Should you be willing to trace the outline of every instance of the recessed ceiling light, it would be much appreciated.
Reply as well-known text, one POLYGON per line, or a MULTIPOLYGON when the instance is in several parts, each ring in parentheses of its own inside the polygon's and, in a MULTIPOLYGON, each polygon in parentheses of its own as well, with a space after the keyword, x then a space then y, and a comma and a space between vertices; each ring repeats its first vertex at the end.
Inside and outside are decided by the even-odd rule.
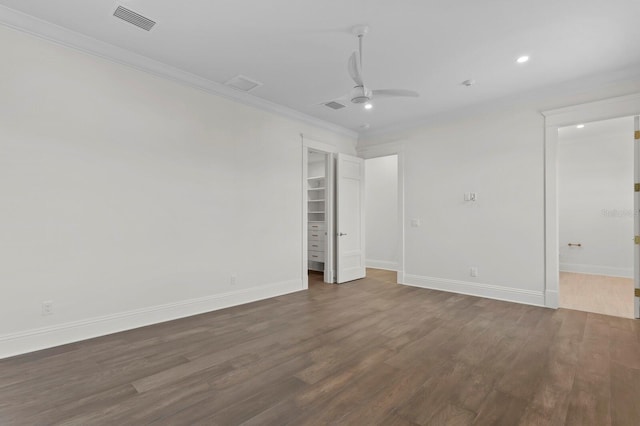
POLYGON ((367 110, 369 110, 373 108, 373 105, 370 103, 365 103, 364 108, 367 110))
POLYGON ((576 126, 576 128, 581 129, 585 127, 585 126, 584 124, 580 124, 576 126))
POLYGON ((519 64, 526 63, 528 60, 529 62, 529 56, 522 56, 517 59, 517 63, 521 63, 519 64))

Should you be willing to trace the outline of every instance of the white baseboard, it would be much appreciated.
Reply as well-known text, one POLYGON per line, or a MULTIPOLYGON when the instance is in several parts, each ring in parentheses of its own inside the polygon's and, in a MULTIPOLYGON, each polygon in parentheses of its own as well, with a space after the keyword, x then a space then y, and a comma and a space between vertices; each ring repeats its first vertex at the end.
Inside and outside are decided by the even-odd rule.
POLYGON ((560 263, 559 268, 560 272, 567 272, 587 274, 627 278, 633 278, 633 267, 627 268, 613 267, 598 265, 564 263, 560 263))
POLYGON ((381 269, 385 270, 396 271, 398 270, 398 264, 397 262, 378 260, 366 259, 365 262, 367 268, 381 269))
POLYGON ((0 335, 0 359, 74 342, 172 320, 252 302, 302 290, 302 280, 292 280, 278 283, 192 299, 82 320, 8 334, 0 335))
POLYGON ((545 294, 541 291, 536 291, 519 289, 494 285, 437 278, 420 276, 408 274, 404 274, 404 278, 402 284, 418 287, 438 290, 481 297, 512 302, 540 306, 545 306, 545 294))

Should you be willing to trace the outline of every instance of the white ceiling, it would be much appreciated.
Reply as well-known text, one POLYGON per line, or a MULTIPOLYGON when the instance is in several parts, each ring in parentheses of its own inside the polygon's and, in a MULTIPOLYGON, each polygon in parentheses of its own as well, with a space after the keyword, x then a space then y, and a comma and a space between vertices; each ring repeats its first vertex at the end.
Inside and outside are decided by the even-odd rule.
POLYGON ((346 0, 198 0, 180 1, 158 0, 0 0, 0 4, 165 63, 221 84, 239 73, 264 83, 253 95, 350 129, 359 130, 362 124, 369 123, 371 131, 414 121, 430 115, 532 90, 586 76, 601 75, 617 70, 640 66, 640 1, 636 0, 346 0), (357 24, 368 24, 371 28, 364 45, 364 72, 366 84, 373 88, 403 88, 420 91, 419 99, 378 99, 372 111, 364 111, 360 105, 336 111, 317 105, 348 92, 353 85, 346 71, 347 58, 358 44, 350 29, 357 24), (120 4, 159 22, 150 33, 112 17, 114 9, 120 4), (525 53, 532 59, 522 66, 514 61, 525 53), (473 87, 464 87, 459 83, 470 78, 477 81, 473 87))

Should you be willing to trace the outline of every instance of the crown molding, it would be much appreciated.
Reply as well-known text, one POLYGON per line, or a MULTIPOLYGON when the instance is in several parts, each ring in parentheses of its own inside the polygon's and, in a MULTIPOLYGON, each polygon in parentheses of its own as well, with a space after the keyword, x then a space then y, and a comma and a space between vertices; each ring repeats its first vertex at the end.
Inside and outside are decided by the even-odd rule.
MULTIPOLYGON (((525 106, 535 109, 550 122, 569 115, 573 112, 574 106, 553 109, 548 107, 549 102, 559 101, 567 105, 582 105, 595 99, 584 100, 581 95, 592 89, 602 89, 610 85, 633 82, 639 84, 640 62, 627 67, 605 73, 582 77, 574 80, 561 82, 537 89, 496 98, 461 107, 426 115, 407 121, 382 127, 372 130, 360 132, 359 146, 373 145, 404 137, 413 131, 433 125, 448 122, 478 114, 489 114, 511 109, 515 106, 525 106)), ((605 91, 604 100, 593 102, 596 104, 617 103, 619 98, 631 102, 635 101, 637 96, 636 89, 632 89, 622 93, 615 94, 615 89, 609 97, 605 91)), ((614 114, 610 118, 623 116, 614 114)))
POLYGON ((566 107, 543 111, 541 113, 545 118, 545 123, 546 127, 556 127, 577 124, 583 122, 597 121, 635 115, 640 114, 640 93, 635 93, 629 95, 609 98, 592 102, 573 105, 566 107))
POLYGON ((359 134, 355 131, 311 116, 253 95, 235 90, 222 84, 196 75, 153 59, 76 32, 5 6, 0 6, 0 24, 10 28, 24 32, 57 44, 70 48, 151 74, 196 88, 218 96, 282 116, 300 121, 345 136, 357 139, 359 134))

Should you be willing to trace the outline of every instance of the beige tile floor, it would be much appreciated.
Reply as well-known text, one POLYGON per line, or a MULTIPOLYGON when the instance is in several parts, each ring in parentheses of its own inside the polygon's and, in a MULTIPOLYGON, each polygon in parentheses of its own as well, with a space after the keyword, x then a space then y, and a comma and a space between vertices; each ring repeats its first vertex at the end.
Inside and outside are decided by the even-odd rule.
POLYGON ((564 272, 560 272, 559 295, 559 307, 564 308, 634 319, 634 292, 633 279, 625 278, 564 272))

